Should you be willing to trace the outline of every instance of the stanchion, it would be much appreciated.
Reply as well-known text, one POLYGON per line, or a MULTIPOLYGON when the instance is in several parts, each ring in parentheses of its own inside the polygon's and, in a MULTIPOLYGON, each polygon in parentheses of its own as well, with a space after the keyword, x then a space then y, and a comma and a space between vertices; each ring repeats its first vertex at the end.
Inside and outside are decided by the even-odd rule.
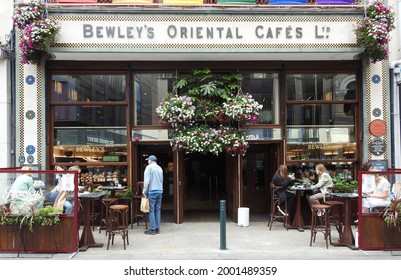
POLYGON ((226 202, 225 200, 221 200, 220 203, 220 250, 226 250, 226 202))

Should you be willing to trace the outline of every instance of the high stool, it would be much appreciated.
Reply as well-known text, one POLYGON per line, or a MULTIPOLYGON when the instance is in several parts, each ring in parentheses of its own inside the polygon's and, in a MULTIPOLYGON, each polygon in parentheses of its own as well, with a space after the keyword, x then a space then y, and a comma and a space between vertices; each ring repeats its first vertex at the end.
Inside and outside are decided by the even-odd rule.
POLYGON ((110 241, 111 240, 114 246, 114 236, 119 233, 122 237, 124 246, 124 251, 126 248, 126 244, 129 245, 128 234, 128 227, 129 205, 124 205, 117 204, 109 206, 109 217, 107 230, 108 236, 108 241, 107 250, 109 249, 110 241))
POLYGON ((277 190, 283 187, 281 186, 277 186, 270 182, 271 207, 270 212, 270 219, 268 224, 269 228, 269 230, 271 230, 273 222, 276 220, 281 220, 283 223, 287 231, 288 229, 288 214, 284 215, 278 211, 277 207, 284 203, 285 211, 287 214, 287 201, 283 201, 278 197, 277 190))
POLYGON ((312 214, 311 229, 310 242, 310 246, 312 246, 312 239, 315 243, 316 235, 319 232, 323 233, 326 243, 326 247, 328 250, 328 243, 330 239, 330 245, 331 243, 331 238, 330 219, 329 214, 331 206, 326 204, 314 204, 312 205, 311 206, 312 214), (321 214, 321 216, 318 216, 319 211, 321 214))
POLYGON ((106 236, 107 234, 107 229, 109 214, 109 206, 116 203, 118 200, 117 198, 113 197, 109 197, 107 198, 103 198, 101 199, 102 205, 101 214, 100 212, 101 217, 100 220, 99 233, 101 233, 102 227, 104 224, 104 229, 106 229, 106 236), (105 217, 103 217, 103 213, 105 213, 105 217))
POLYGON ((325 203, 326 204, 331 206, 330 215, 330 225, 335 227, 339 235, 339 239, 341 239, 342 234, 343 222, 342 216, 344 204, 344 202, 335 200, 326 200, 325 203))

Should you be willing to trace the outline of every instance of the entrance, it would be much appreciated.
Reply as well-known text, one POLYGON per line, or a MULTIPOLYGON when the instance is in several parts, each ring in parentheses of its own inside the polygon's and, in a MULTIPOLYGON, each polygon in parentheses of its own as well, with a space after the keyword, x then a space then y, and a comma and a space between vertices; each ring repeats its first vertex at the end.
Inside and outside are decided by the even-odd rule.
POLYGON ((185 220, 194 220, 201 215, 204 220, 208 216, 218 218, 219 210, 219 204, 220 200, 225 199, 226 177, 225 156, 224 154, 216 156, 208 154, 206 155, 196 153, 186 154, 184 159, 185 169, 184 212, 185 220))
POLYGON ((272 144, 270 145, 255 145, 250 147, 242 161, 243 194, 243 205, 240 206, 250 207, 250 213, 259 214, 268 213, 270 206, 270 193, 269 184, 274 174, 278 167, 275 155, 277 154, 277 145, 272 144))

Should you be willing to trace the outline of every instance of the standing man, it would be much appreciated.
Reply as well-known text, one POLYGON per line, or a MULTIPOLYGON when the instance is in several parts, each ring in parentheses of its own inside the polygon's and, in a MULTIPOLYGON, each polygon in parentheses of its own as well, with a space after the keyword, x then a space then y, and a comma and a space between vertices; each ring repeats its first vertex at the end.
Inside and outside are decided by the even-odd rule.
POLYGON ((148 164, 144 172, 144 178, 143 195, 148 197, 149 201, 149 217, 150 229, 144 232, 145 234, 154 235, 160 233, 160 227, 161 209, 163 190, 163 171, 161 167, 156 163, 157 159, 153 154, 147 158, 148 164))

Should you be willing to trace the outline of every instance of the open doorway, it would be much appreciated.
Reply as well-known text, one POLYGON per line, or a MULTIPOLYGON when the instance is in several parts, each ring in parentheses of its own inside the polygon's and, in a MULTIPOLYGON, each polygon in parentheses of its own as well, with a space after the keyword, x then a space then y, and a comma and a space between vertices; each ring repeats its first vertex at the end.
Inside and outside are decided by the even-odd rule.
POLYGON ((185 200, 184 204, 185 210, 185 221, 203 220, 208 219, 214 220, 219 218, 219 202, 227 197, 225 192, 226 184, 226 175, 225 156, 224 154, 216 156, 209 154, 205 155, 196 153, 186 154, 184 161, 185 163, 186 184, 185 182, 185 200))

